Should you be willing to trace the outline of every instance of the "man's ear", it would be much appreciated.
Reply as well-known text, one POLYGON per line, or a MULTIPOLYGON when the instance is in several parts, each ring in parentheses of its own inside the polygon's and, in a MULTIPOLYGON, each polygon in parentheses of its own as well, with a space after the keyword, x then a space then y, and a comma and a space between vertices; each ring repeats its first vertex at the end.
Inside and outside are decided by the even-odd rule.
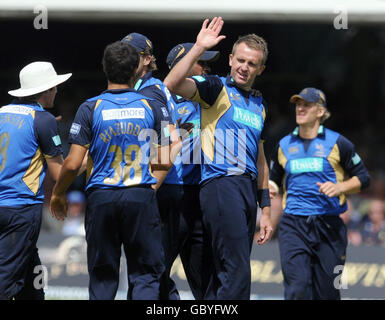
POLYGON ((258 71, 258 76, 261 75, 264 70, 265 70, 266 66, 264 65, 263 64, 260 68, 259 73, 258 71))
POLYGON ((325 116, 324 115, 326 112, 326 108, 322 106, 319 106, 318 108, 318 112, 317 112, 319 117, 325 116))
POLYGON ((231 67, 232 66, 232 62, 233 56, 232 54, 229 54, 229 66, 231 67))
POLYGON ((151 55, 146 55, 144 56, 144 60, 143 62, 144 66, 147 66, 151 63, 152 57, 151 55))

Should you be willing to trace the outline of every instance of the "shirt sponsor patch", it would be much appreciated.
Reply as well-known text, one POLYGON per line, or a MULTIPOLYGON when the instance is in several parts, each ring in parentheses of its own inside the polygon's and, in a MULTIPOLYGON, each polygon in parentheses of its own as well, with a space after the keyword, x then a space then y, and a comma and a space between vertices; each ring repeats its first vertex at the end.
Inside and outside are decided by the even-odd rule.
POLYGON ((234 107, 234 113, 233 120, 251 127, 255 128, 260 131, 262 130, 262 122, 261 117, 257 114, 244 109, 238 107, 234 107))
POLYGON ((0 113, 9 113, 26 115, 30 114, 33 110, 32 108, 24 106, 16 105, 8 105, 1 108, 0 109, 0 113))
POLYGON ((168 138, 166 137, 170 137, 170 132, 167 126, 163 128, 163 132, 165 137, 168 138))
POLYGON ((167 108, 163 107, 161 107, 162 112, 164 117, 168 117, 169 115, 168 110, 167 112, 167 108))
POLYGON ((361 161, 361 158, 360 157, 356 152, 354 156, 352 159, 353 164, 356 165, 361 161))
POLYGON ((323 170, 323 159, 321 158, 303 158, 299 159, 295 159, 290 161, 290 172, 294 174, 310 172, 322 172, 323 170))
POLYGON ((102 112, 102 116, 104 121, 111 120, 133 119, 144 119, 145 117, 145 109, 143 108, 125 108, 121 109, 115 109, 103 110, 102 112))
POLYGON ((81 127, 80 125, 76 123, 72 123, 72 125, 70 129, 70 134, 76 135, 79 134, 81 127))
POLYGON ((164 87, 164 92, 166 96, 168 102, 171 98, 171 94, 168 88, 166 87, 164 87))
POLYGON ((61 145, 61 140, 59 135, 55 135, 57 136, 52 137, 53 143, 54 141, 55 146, 61 145))
POLYGON ((190 134, 190 138, 192 136, 199 136, 200 134, 200 119, 193 119, 195 120, 186 121, 189 122, 193 123, 194 126, 193 129, 190 134))
POLYGON ((198 81, 199 82, 204 82, 206 79, 202 76, 193 76, 192 78, 198 81))
POLYGON ((190 109, 189 111, 187 106, 183 106, 177 109, 179 115, 183 115, 181 116, 191 113, 190 109))

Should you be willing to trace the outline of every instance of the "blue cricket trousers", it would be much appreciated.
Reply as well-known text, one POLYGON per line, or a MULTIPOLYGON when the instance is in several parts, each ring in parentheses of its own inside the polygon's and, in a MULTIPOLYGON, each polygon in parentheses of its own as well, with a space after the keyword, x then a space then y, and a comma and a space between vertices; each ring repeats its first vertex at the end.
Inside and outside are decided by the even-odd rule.
POLYGON ((346 227, 342 220, 339 216, 329 215, 322 215, 306 216, 283 214, 280 221, 279 228, 279 242, 281 265, 284 278, 284 295, 285 299, 290 300, 298 299, 303 300, 336 300, 340 299, 340 292, 338 288, 338 282, 336 278, 341 275, 341 270, 345 263, 347 240, 347 234, 346 227))
POLYGON ((158 189, 156 194, 162 225, 162 242, 165 258, 165 271, 161 279, 161 286, 160 291, 161 293, 160 300, 179 300, 180 297, 174 282, 170 277, 170 272, 173 264, 180 250, 180 226, 181 222, 180 211, 181 203, 183 195, 183 185, 166 184, 162 184, 160 188, 158 189))
POLYGON ((139 186, 119 189, 95 189, 87 193, 87 205, 85 221, 87 248, 88 269, 90 278, 89 287, 90 300, 109 300, 114 299, 118 288, 120 266, 121 248, 123 244, 126 258, 129 287, 126 299, 145 300, 156 300, 160 298, 160 279, 164 269, 164 255, 161 240, 161 227, 155 192, 150 186, 139 186))
POLYGON ((38 281, 34 281, 39 274, 34 273, 35 267, 41 265, 36 245, 40 230, 43 204, 36 204, 17 207, 0 207, 0 300, 8 300, 13 298, 23 300, 44 300, 43 284, 38 281))
POLYGON ((184 185, 183 188, 184 192, 181 207, 181 218, 179 242, 181 247, 179 251, 180 256, 189 285, 195 299, 198 300, 202 300, 207 289, 209 279, 206 270, 207 267, 204 263, 204 234, 202 222, 202 211, 200 206, 199 195, 200 189, 199 185, 184 185))
POLYGON ((245 175, 238 176, 225 176, 214 178, 207 182, 201 187, 200 196, 201 207, 203 212, 203 225, 205 233, 205 244, 208 248, 209 257, 205 257, 207 269, 210 274, 209 284, 204 298, 211 300, 249 300, 251 283, 250 255, 255 231, 257 208, 257 184, 255 179, 245 175))

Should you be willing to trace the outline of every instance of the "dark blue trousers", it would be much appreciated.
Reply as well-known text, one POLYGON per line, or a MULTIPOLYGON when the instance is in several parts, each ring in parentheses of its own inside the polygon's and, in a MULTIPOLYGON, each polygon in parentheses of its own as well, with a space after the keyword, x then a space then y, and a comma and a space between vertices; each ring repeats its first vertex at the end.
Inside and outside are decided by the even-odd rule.
POLYGON ((129 287, 127 299, 146 300, 156 300, 160 298, 160 279, 164 269, 164 255, 161 240, 161 231, 160 218, 154 190, 149 187, 132 187, 112 190, 98 189, 88 192, 85 224, 87 247, 88 269, 90 278, 89 287, 90 300, 109 300, 114 299, 118 288, 121 251, 122 244, 124 249, 126 258, 129 287))
POLYGON ((189 285, 195 299, 198 300, 202 300, 207 289, 209 279, 204 262, 204 236, 202 220, 202 212, 200 206, 199 195, 200 189, 199 185, 183 185, 183 197, 181 207, 181 218, 179 242, 181 247, 179 251, 180 256, 189 285))
POLYGON ((179 253, 182 262, 188 283, 195 299, 202 299, 207 288, 208 276, 206 272, 202 272, 204 269, 203 262, 203 242, 202 213, 200 208, 199 195, 200 188, 199 185, 177 185, 163 184, 157 192, 157 197, 162 220, 162 236, 165 253, 166 269, 164 276, 162 278, 162 297, 166 300, 171 300, 180 299, 175 283, 170 277, 170 272, 173 264, 179 253))
POLYGON ((42 204, 37 204, 18 207, 0 207, 0 300, 13 298, 23 300, 44 300, 43 283, 35 278, 40 276, 39 273, 34 273, 35 267, 41 265, 36 244, 40 231, 42 212, 42 204))
POLYGON ((164 249, 165 259, 165 271, 161 279, 161 300, 179 300, 180 298, 175 283, 170 276, 170 272, 173 264, 181 248, 180 241, 180 230, 181 220, 180 211, 183 195, 183 185, 162 184, 160 188, 158 189, 156 194, 162 225, 162 244, 164 249))
POLYGON ((203 212, 203 225, 205 232, 205 243, 211 256, 205 257, 206 272, 210 272, 210 281, 204 298, 211 300, 225 300, 229 299, 240 300, 250 300, 251 275, 250 264, 250 255, 255 231, 257 208, 257 182, 246 175, 214 178, 201 187, 200 196, 201 207, 203 212))
POLYGON ((345 263, 346 250, 347 244, 347 234, 346 227, 342 220, 339 216, 325 216, 321 215, 315 216, 304 216, 283 214, 280 221, 279 228, 279 241, 281 264, 284 280, 284 295, 285 299, 290 300, 298 299, 305 300, 336 300, 340 299, 340 292, 338 288, 340 284, 337 277, 341 276, 341 270, 345 263))

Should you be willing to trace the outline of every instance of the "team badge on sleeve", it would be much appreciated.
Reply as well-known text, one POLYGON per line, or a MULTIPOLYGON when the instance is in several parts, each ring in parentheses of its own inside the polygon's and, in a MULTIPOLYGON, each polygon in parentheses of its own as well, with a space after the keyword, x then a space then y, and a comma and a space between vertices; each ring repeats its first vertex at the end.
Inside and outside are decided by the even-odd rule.
POLYGON ((193 76, 192 78, 198 81, 199 82, 204 82, 206 79, 202 76, 193 76))
POLYGON ((164 117, 168 117, 169 115, 169 114, 166 108, 165 107, 161 107, 161 111, 162 111, 164 117))
POLYGON ((59 135, 55 135, 57 136, 52 137, 53 143, 54 141, 55 146, 57 146, 61 145, 61 140, 59 135))
POLYGON ((361 161, 361 158, 360 157, 356 152, 354 156, 352 159, 353 164, 356 165, 361 161))
POLYGON ((76 123, 72 123, 72 125, 70 129, 70 134, 76 135, 79 134, 81 127, 80 125, 76 123))

